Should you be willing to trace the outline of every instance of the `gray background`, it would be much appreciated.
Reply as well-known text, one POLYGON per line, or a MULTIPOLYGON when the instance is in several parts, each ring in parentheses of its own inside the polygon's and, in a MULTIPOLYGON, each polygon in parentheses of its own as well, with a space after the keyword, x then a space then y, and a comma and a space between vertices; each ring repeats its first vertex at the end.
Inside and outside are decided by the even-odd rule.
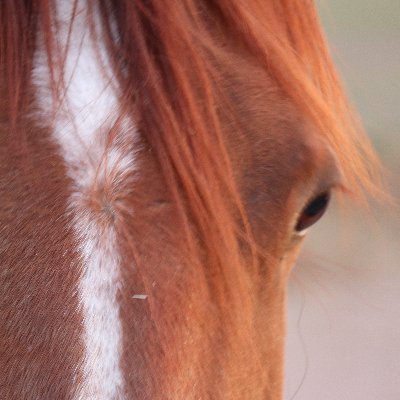
MULTIPOLYGON (((369 211, 358 210, 357 206, 341 209, 333 205, 325 218, 310 233, 303 252, 292 275, 289 287, 289 296, 286 383, 285 400, 400 400, 400 225, 399 210, 375 206, 369 211)), ((387 170, 388 187, 397 204, 400 195, 400 0, 321 0, 317 2, 334 57, 343 76, 351 98, 362 117, 367 131, 380 155, 387 170)))

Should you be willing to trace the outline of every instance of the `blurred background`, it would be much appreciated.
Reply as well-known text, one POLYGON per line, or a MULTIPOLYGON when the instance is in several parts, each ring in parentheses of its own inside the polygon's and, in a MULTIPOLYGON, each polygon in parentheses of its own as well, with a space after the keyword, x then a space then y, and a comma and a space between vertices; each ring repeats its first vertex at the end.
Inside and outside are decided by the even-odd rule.
MULTIPOLYGON (((400 221, 399 210, 377 207, 369 211, 357 210, 356 206, 343 210, 334 205, 323 220, 310 232, 304 251, 292 275, 289 290, 288 328, 285 400, 400 400, 400 221)), ((352 100, 362 117, 365 126, 387 170, 388 186, 398 205, 400 197, 400 0, 316 0, 332 52, 352 100)))

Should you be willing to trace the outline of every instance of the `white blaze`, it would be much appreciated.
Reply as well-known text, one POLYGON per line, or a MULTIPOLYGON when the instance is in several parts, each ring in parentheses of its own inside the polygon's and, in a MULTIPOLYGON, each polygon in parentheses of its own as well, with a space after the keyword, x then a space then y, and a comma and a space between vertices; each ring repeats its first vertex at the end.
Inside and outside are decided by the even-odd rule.
MULTIPOLYGON (((126 189, 130 182, 135 165, 133 146, 134 138, 134 126, 125 118, 114 141, 110 144, 107 139, 110 128, 115 125, 118 114, 117 88, 109 81, 112 74, 105 50, 101 43, 94 44, 88 27, 85 0, 79 0, 72 31, 68 34, 74 2, 60 0, 56 3, 59 29, 58 42, 66 50, 63 77, 66 87, 65 96, 53 119, 53 134, 59 146, 67 168, 67 172, 73 183, 73 192, 70 199, 70 210, 73 215, 74 229, 78 240, 83 268, 79 286, 79 291, 84 321, 85 356, 82 368, 82 385, 76 389, 75 399, 87 399, 106 400, 123 398, 123 380, 120 364, 122 344, 122 331, 117 300, 117 294, 120 282, 120 261, 116 243, 116 233, 111 222, 107 223, 106 206, 103 221, 101 208, 96 211, 87 206, 93 189, 101 193, 106 184, 114 194, 126 189)), ((34 79, 37 86, 37 98, 44 116, 50 117, 54 104, 49 89, 49 74, 46 55, 39 44, 34 74, 34 79)), ((106 198, 105 203, 112 206, 112 199, 106 198)))

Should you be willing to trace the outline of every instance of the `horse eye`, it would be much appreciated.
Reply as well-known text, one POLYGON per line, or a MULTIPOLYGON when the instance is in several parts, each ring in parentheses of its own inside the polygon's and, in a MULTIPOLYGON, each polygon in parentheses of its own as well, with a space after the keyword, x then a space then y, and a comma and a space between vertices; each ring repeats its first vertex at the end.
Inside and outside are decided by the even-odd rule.
POLYGON ((325 212, 329 203, 330 197, 330 192, 328 191, 322 193, 317 196, 310 202, 308 204, 303 210, 297 222, 295 229, 297 232, 301 232, 317 222, 321 218, 325 212))

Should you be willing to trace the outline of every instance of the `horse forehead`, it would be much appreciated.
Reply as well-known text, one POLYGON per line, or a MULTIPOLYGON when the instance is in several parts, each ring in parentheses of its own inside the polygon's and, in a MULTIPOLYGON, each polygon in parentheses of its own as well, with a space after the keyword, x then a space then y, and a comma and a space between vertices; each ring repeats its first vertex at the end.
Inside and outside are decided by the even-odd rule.
MULTIPOLYGON (((233 156, 250 151, 249 158, 263 158, 267 161, 275 159, 275 163, 283 158, 291 158, 295 154, 307 156, 315 152, 318 146, 312 142, 317 137, 316 132, 305 119, 303 115, 283 91, 265 69, 243 56, 234 58, 229 66, 224 66, 225 90, 230 101, 230 108, 232 115, 225 118, 233 120, 237 129, 231 129, 232 121, 227 121, 227 141, 233 156)), ((289 168, 293 169, 294 165, 289 163, 289 168)))
POLYGON ((251 182, 261 180, 269 185, 270 191, 274 192, 274 186, 283 183, 288 187, 296 182, 310 178, 318 167, 323 167, 325 163, 331 163, 332 155, 322 137, 317 131, 305 118, 265 71, 250 65, 243 64, 238 70, 237 76, 233 78, 234 85, 228 85, 228 92, 232 102, 235 121, 239 121, 236 129, 230 129, 231 124, 227 122, 228 129, 226 135, 228 145, 234 163, 238 170, 238 176, 251 182), (245 77, 250 74, 249 80, 245 77))

